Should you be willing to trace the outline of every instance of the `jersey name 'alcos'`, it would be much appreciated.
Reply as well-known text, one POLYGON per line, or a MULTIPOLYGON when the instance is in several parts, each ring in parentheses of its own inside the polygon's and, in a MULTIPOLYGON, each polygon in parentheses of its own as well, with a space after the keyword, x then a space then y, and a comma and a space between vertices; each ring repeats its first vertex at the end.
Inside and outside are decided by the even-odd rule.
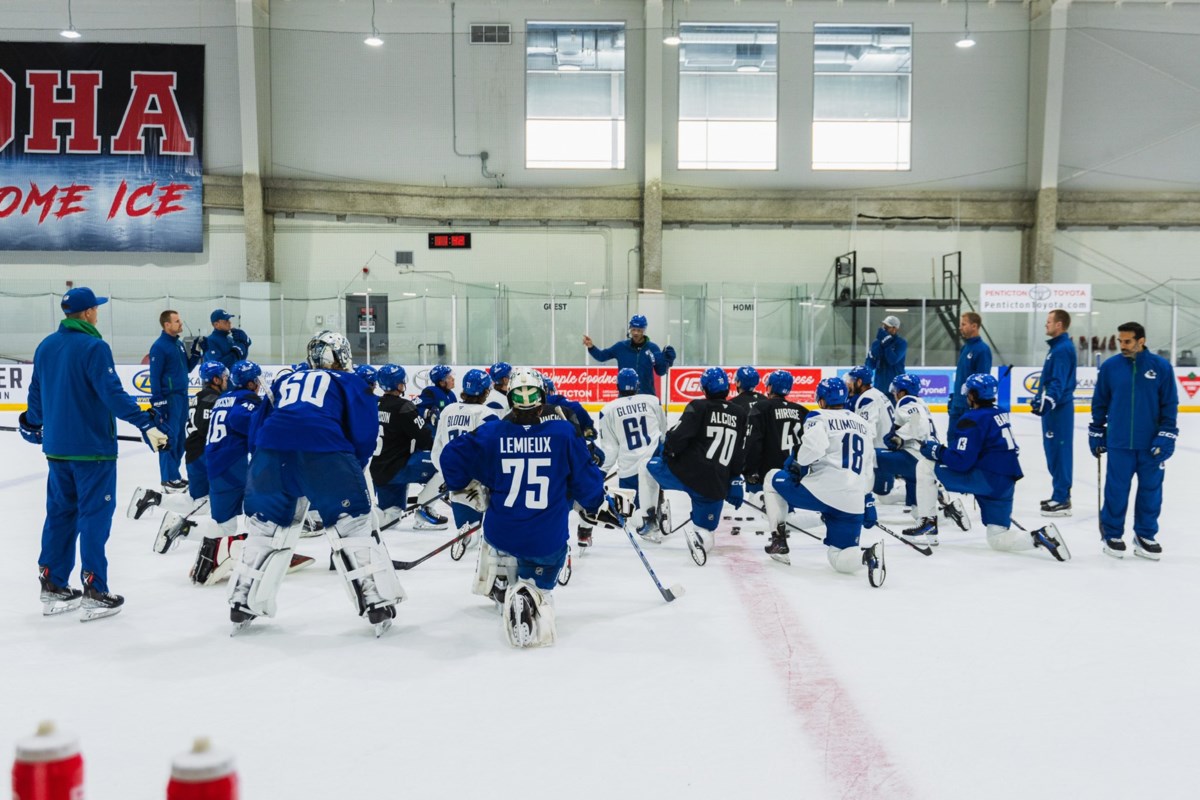
POLYGON ((811 412, 805 423, 803 438, 795 456, 796 462, 811 469, 801 482, 822 502, 847 513, 860 514, 864 512, 864 498, 874 481, 875 453, 871 443, 872 433, 863 419, 847 409, 823 409, 811 412))

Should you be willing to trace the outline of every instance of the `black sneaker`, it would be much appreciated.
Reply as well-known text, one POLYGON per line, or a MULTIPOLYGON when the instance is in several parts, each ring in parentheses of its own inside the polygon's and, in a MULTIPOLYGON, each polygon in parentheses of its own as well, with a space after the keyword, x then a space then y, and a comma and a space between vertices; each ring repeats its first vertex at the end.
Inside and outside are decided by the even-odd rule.
POLYGON ((1103 541, 1103 552, 1106 554, 1116 558, 1123 558, 1126 551, 1126 546, 1122 538, 1116 537, 1111 538, 1105 538, 1103 541))
POLYGON ((181 480, 166 481, 161 484, 163 493, 168 494, 181 493, 187 490, 189 484, 187 480, 179 479, 181 480))
POLYGON ((1047 501, 1043 501, 1041 508, 1041 512, 1042 516, 1052 517, 1059 516, 1072 516, 1072 507, 1069 499, 1063 502, 1047 501))
POLYGON ((49 579, 50 568, 42 565, 39 569, 39 579, 41 587, 40 599, 43 605, 43 616, 52 616, 72 611, 80 606, 83 593, 79 590, 57 586, 49 579))
POLYGON ((1161 560, 1162 549, 1161 545, 1154 540, 1135 535, 1134 540, 1134 555, 1150 560, 1161 560))
POLYGON ((102 591, 94 587, 95 577, 92 572, 83 572, 83 589, 81 622, 85 622, 115 615, 120 611, 124 601, 123 596, 108 592, 102 591))

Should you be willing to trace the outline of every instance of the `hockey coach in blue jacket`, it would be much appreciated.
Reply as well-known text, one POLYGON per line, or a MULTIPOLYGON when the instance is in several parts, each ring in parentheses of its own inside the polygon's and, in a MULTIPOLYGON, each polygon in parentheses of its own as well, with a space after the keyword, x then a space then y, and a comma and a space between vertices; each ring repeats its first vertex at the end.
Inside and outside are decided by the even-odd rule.
POLYGON ((631 368, 636 371, 639 377, 639 393, 657 395, 655 384, 655 375, 665 375, 667 371, 675 362, 676 352, 671 345, 661 349, 646 337, 647 318, 641 314, 632 316, 629 322, 628 339, 617 342, 607 349, 601 349, 595 346, 591 337, 586 334, 583 338, 583 343, 592 357, 598 361, 603 362, 616 359, 619 369, 631 368))
POLYGON ((957 423, 968 410, 965 383, 968 377, 977 374, 990 374, 992 366, 992 353, 990 348, 980 335, 982 320, 977 312, 966 312, 961 315, 959 329, 963 342, 958 358, 954 382, 948 404, 948 416, 947 439, 951 446, 958 438, 957 423))
POLYGON ((156 416, 156 424, 166 432, 169 438, 169 445, 159 452, 160 479, 164 492, 183 492, 189 483, 181 477, 180 462, 183 456, 188 414, 189 374, 199 362, 203 352, 199 340, 194 340, 189 353, 180 338, 183 324, 177 311, 167 310, 160 314, 161 335, 151 346, 149 354, 149 372, 151 404, 156 416))
POLYGON ((1041 501, 1042 516, 1069 516, 1071 512, 1071 491, 1073 476, 1074 393, 1076 388, 1077 352, 1069 333, 1070 315, 1066 310, 1056 309, 1048 313, 1045 329, 1049 351, 1041 372, 1038 391, 1031 404, 1032 413, 1041 417, 1044 450, 1052 480, 1053 493, 1050 499, 1041 501))
POLYGON ((1126 549, 1123 537, 1129 495, 1135 474, 1138 482, 1134 511, 1135 555, 1154 560, 1161 558, 1161 546, 1156 540, 1166 462, 1173 454, 1177 439, 1178 390, 1172 367, 1167 360, 1145 349, 1145 329, 1140 323, 1128 322, 1118 326, 1120 354, 1110 357, 1100 367, 1092 403, 1092 422, 1089 428, 1089 446, 1094 456, 1109 455, 1100 520, 1105 552, 1117 558, 1123 557, 1126 549))
POLYGON ((213 332, 202 340, 205 349, 203 361, 219 361, 230 369, 237 361, 249 358, 249 352, 252 342, 245 332, 239 328, 233 328, 231 320, 234 316, 223 309, 215 309, 210 316, 210 321, 213 327, 213 332))

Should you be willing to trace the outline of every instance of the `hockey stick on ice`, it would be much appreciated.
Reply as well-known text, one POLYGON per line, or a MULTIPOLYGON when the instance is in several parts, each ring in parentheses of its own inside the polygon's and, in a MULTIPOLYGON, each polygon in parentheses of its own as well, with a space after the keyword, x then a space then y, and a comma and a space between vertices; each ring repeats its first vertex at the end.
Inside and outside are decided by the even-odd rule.
POLYGON ((433 498, 427 503, 416 503, 401 510, 400 515, 396 518, 379 527, 379 531, 387 530, 393 527, 408 516, 414 513, 423 506, 428 505, 439 500, 444 500, 449 496, 449 491, 447 490, 442 492, 433 498))
MULTIPOLYGON (((818 541, 824 541, 824 538, 805 529, 785 519, 784 524, 791 528, 804 534, 818 541)), ((767 519, 769 525, 769 519, 764 508, 755 505, 749 501, 743 500, 743 504, 746 505, 762 514, 767 519)))
MULTIPOLYGON (((117 435, 115 439, 122 441, 138 442, 145 443, 145 441, 141 436, 121 435, 117 435)), ((0 431, 15 432, 20 432, 19 427, 7 426, 0 426, 0 431)))
POLYGON ((925 556, 931 556, 933 551, 929 546, 921 546, 907 539, 891 530, 881 523, 877 522, 875 527, 878 527, 885 532, 925 556))
POLYGON ((406 561, 392 560, 393 568, 397 570, 409 570, 433 557, 462 540, 468 537, 476 531, 482 526, 482 522, 480 522, 459 533, 453 538, 446 542, 427 554, 413 561, 406 561))
POLYGON ((627 524, 623 524, 623 529, 640 558, 644 566, 650 575, 656 586, 666 602, 671 602, 684 594, 684 587, 680 584, 676 584, 668 588, 664 588, 629 528, 627 524))

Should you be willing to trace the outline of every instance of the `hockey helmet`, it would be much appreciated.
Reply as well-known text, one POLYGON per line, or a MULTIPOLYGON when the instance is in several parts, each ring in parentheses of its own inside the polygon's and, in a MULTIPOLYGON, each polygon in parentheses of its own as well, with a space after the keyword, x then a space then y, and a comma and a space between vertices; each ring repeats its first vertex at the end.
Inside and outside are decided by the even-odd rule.
POLYGON ((222 377, 228 378, 228 371, 223 363, 216 361, 207 361, 201 364, 199 371, 199 375, 204 383, 208 383, 222 377))
POLYGON ((754 390, 760 382, 760 374, 753 366, 742 366, 735 372, 735 382, 739 389, 746 391, 754 390))
POLYGON ((816 391, 817 400, 824 402, 826 407, 844 406, 848 398, 848 390, 844 381, 839 378, 826 378, 819 381, 816 391))
POLYGON ((702 374, 700 378, 701 389, 707 394, 720 394, 729 390, 729 381, 727 373, 722 368, 716 367, 708 367, 702 374))
POLYGON ((354 368, 354 374, 360 378, 371 387, 375 386, 377 382, 377 371, 374 367, 364 364, 354 368))
POLYGON ((873 383, 874 377, 874 370, 864 365, 860 365, 852 368, 844 376, 846 380, 856 379, 869 386, 873 383))
POLYGON ((345 336, 338 332, 327 330, 321 330, 310 339, 307 349, 308 363, 312 368, 332 369, 350 371, 353 367, 350 345, 345 336))
POLYGON ((628 327, 631 329, 640 329, 645 330, 648 326, 647 318, 643 315, 638 314, 631 317, 628 327))
POLYGON ((636 370, 629 368, 623 368, 617 371, 616 379, 618 392, 636 392, 640 386, 640 380, 636 370))
POLYGON ((771 393, 782 396, 787 396, 790 392, 794 384, 794 377, 790 372, 781 369, 776 370, 769 374, 766 380, 766 385, 771 393))
POLYGON ((389 363, 378 369, 375 374, 375 380, 378 386, 386 392, 397 391, 399 387, 405 385, 407 377, 405 369, 401 366, 389 363))
POLYGON ((545 390, 547 396, 556 394, 556 386, 552 379, 543 375, 543 382, 545 390))
POLYGON ((544 403, 545 391, 543 380, 537 371, 527 367, 520 367, 513 370, 511 377, 508 396, 511 405, 515 408, 525 410, 536 408, 544 403))
POLYGON ((910 396, 919 396, 921 391, 921 385, 919 377, 910 373, 903 373, 893 378, 890 389, 893 394, 899 391, 903 391, 910 396))
POLYGON ((485 371, 478 369, 470 369, 464 376, 462 382, 462 392, 464 396, 477 397, 487 392, 492 385, 492 379, 485 371))
POLYGON ((501 361, 494 364, 489 368, 488 373, 493 382, 498 382, 502 381, 510 375, 513 369, 511 365, 505 362, 501 361))
POLYGON ((248 384, 257 381, 263 372, 257 363, 246 360, 239 360, 233 364, 230 370, 230 384, 232 388, 238 389, 245 388, 248 384))
POLYGON ((964 383, 963 388, 964 393, 975 392, 977 398, 983 400, 995 400, 997 396, 998 386, 998 382, 996 378, 990 374, 986 373, 977 373, 969 376, 964 383))
POLYGON ((308 362, 298 362, 289 366, 293 372, 299 372, 308 370, 310 368, 308 362))
POLYGON ((438 364, 431 368, 429 372, 429 379, 432 384, 439 384, 452 374, 452 368, 444 364, 438 364))

